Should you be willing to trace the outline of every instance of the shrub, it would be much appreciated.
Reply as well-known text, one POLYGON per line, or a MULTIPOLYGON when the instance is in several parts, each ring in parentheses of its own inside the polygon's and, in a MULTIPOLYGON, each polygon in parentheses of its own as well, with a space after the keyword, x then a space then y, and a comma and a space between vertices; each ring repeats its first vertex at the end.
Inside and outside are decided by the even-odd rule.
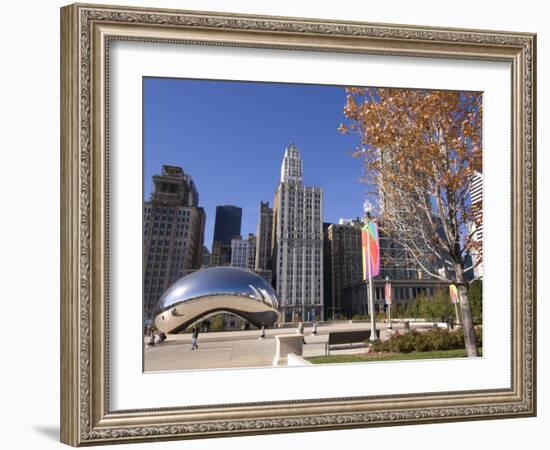
MULTIPOLYGON (((461 328, 451 333, 452 337, 454 346, 456 346, 452 348, 460 348, 464 347, 464 330, 461 328)), ((480 348, 482 347, 482 326, 476 326, 475 329, 477 346, 480 348)))
POLYGON ((482 326, 477 326, 476 328, 475 326, 476 338, 476 342, 478 347, 482 347, 483 341, 483 330, 482 326))
MULTIPOLYGON (((451 331, 438 328, 420 333, 416 331, 412 331, 408 333, 394 335, 384 342, 377 342, 372 345, 372 349, 377 352, 409 353, 413 351, 421 352, 432 351, 457 349, 464 348, 464 334, 462 329, 451 331)), ((476 331, 478 346, 481 347, 482 337, 482 331, 479 326, 476 331)))
POLYGON ((352 320, 360 321, 365 320, 369 320, 370 318, 370 316, 369 315, 359 314, 355 314, 352 318, 352 320))
POLYGON ((468 286, 469 297, 472 313, 473 319, 476 324, 482 322, 482 280, 475 280, 468 286))
POLYGON ((413 331, 403 334, 395 335, 383 343, 384 349, 381 351, 388 351, 396 353, 409 353, 415 350, 415 344, 418 336, 418 332, 413 331))
MULTIPOLYGON (((356 314, 352 316, 352 320, 361 321, 369 321, 371 318, 369 314, 356 314)), ((387 317, 386 313, 382 312, 377 312, 375 315, 375 320, 378 322, 382 321, 387 318, 387 317)))
POLYGON ((396 350, 400 353, 409 353, 415 350, 415 346, 417 339, 418 341, 419 334, 413 331, 413 332, 406 333, 398 337, 396 350))
POLYGON ((370 341, 365 341, 365 345, 370 345, 373 352, 383 352, 388 351, 386 347, 385 342, 380 341, 376 341, 371 343, 370 341))
POLYGON ((464 343, 464 332, 462 328, 460 328, 453 332, 451 335, 452 340, 453 348, 463 348, 465 344, 464 343))
POLYGON ((433 350, 448 350, 453 348, 452 345, 451 332, 437 328, 429 332, 432 343, 433 350))
POLYGON ((430 351, 431 349, 429 340, 424 338, 424 337, 419 335, 415 340, 414 347, 415 351, 420 352, 430 351))

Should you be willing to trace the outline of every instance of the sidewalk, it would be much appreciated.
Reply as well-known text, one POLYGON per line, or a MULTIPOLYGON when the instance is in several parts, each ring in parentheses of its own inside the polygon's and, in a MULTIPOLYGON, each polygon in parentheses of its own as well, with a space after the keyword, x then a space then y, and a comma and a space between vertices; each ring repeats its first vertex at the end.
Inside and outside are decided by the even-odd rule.
MULTIPOLYGON (((260 330, 237 331, 231 332, 216 332, 200 333, 198 341, 199 349, 191 351, 191 334, 168 335, 166 342, 151 347, 145 346, 144 355, 144 371, 186 370, 197 369, 252 367, 262 367, 271 366, 275 352, 276 342, 275 335, 296 333, 296 328, 266 329, 266 338, 259 340, 260 330)), ((325 354, 325 345, 330 331, 365 330, 370 329, 370 325, 363 323, 356 324, 341 324, 318 327, 318 335, 311 335, 312 327, 305 328, 305 334, 304 357, 320 356, 325 354)), ((337 350, 331 350, 331 355, 363 353, 367 348, 358 344, 337 350)), ((389 336, 386 324, 377 324, 377 328, 381 334, 381 339, 386 340, 389 336)), ((394 329, 400 326, 402 329, 402 324, 394 324, 394 329)))
MULTIPOLYGON (((251 339, 258 339, 262 330, 256 330, 236 331, 217 331, 201 332, 199 335, 199 341, 216 342, 221 342, 251 339)), ((370 330, 370 324, 366 323, 348 323, 344 324, 339 324, 324 326, 317 326, 317 335, 325 335, 330 332, 337 331, 364 330, 370 330)), ((271 328, 265 330, 266 338, 273 337, 277 335, 296 333, 297 327, 292 328, 271 328)), ((173 334, 168 335, 168 341, 187 342, 191 343, 191 333, 173 334)), ((376 323, 377 330, 386 330, 388 325, 384 323, 376 323)), ((313 327, 307 327, 303 330, 306 337, 312 335, 313 327)), ((393 323, 393 329, 403 330, 405 326, 401 323, 393 323)))

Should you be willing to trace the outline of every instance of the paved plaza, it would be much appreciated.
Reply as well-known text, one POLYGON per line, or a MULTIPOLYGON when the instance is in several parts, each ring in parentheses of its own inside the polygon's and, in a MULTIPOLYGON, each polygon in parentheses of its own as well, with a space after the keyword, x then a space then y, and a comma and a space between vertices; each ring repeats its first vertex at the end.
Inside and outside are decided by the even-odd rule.
MULTIPOLYGON (((271 366, 276 350, 276 335, 291 334, 296 333, 296 328, 267 329, 265 339, 259 339, 260 330, 214 332, 200 333, 198 341, 199 346, 198 350, 191 350, 191 334, 181 334, 169 335, 166 341, 151 347, 145 345, 144 358, 144 371, 162 371, 196 369, 249 367, 260 367, 271 366)), ((366 323, 346 323, 317 327, 317 335, 312 335, 312 327, 306 327, 304 332, 306 344, 303 348, 303 357, 321 356, 325 354, 325 344, 328 339, 328 332, 359 330, 370 330, 370 325, 366 323)), ((346 345, 336 350, 331 350, 331 355, 361 353, 366 352, 366 346, 358 344, 352 346, 346 345)), ((377 329, 381 335, 382 340, 388 339, 390 333, 386 324, 377 324, 377 329)), ((403 324, 393 324, 394 330, 403 328, 403 324)))

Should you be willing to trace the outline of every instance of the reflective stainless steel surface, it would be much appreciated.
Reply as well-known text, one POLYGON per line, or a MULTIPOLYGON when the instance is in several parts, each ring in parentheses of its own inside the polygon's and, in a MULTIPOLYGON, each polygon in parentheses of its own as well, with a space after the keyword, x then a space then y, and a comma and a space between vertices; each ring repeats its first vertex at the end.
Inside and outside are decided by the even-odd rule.
POLYGON ((272 325, 278 320, 279 314, 278 310, 279 304, 278 297, 271 285, 264 279, 252 271, 230 267, 213 267, 195 272, 176 281, 164 294, 159 301, 155 313, 155 327, 167 333, 174 333, 184 329, 194 322, 205 316, 222 311, 234 314, 259 327, 263 324, 267 327, 272 325))

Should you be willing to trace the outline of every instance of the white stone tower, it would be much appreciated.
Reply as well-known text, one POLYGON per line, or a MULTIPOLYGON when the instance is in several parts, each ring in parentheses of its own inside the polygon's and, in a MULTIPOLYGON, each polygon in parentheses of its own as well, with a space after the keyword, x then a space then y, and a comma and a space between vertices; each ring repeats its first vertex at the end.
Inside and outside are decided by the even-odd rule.
POLYGON ((283 322, 289 322, 301 319, 308 321, 323 318, 323 227, 322 190, 318 187, 303 186, 303 164, 298 150, 293 143, 286 148, 281 168, 281 179, 275 195, 273 218, 273 272, 276 289, 281 301, 283 322))

